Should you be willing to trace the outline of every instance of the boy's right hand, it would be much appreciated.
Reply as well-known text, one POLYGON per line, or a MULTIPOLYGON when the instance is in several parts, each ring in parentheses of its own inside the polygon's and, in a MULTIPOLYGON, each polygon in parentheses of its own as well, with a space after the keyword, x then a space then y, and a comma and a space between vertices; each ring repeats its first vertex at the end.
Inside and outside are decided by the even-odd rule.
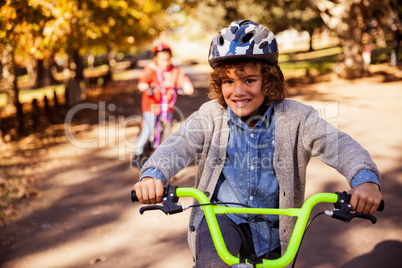
POLYGON ((138 199, 141 203, 146 204, 154 204, 162 202, 164 191, 164 185, 162 181, 160 180, 149 177, 145 177, 134 185, 134 189, 136 193, 138 199))

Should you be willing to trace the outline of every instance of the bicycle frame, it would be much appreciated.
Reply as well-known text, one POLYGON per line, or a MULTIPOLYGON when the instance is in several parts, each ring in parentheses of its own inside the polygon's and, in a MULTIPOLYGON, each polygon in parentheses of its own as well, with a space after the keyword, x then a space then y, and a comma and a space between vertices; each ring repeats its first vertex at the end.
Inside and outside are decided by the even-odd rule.
MULTIPOLYGON (((184 207, 178 204, 179 197, 191 197, 195 199, 202 205, 206 220, 216 249, 221 259, 228 265, 235 265, 241 263, 241 259, 230 254, 225 245, 220 228, 215 215, 218 214, 235 213, 244 214, 259 214, 284 215, 294 217, 298 217, 287 248, 284 254, 280 258, 271 260, 263 259, 261 263, 254 263, 255 267, 283 267, 291 263, 294 259, 298 251, 313 207, 319 203, 332 203, 336 208, 332 211, 325 211, 325 214, 332 216, 333 218, 348 222, 354 217, 358 217, 371 220, 374 225, 376 218, 371 215, 360 213, 351 213, 352 208, 348 202, 350 197, 346 192, 340 193, 319 193, 312 196, 306 200, 301 208, 289 208, 285 209, 269 208, 256 208, 230 207, 220 206, 212 204, 204 193, 194 188, 181 188, 168 186, 165 190, 163 202, 163 206, 155 205, 150 205, 140 208, 141 215, 147 210, 155 210, 160 209, 166 214, 173 214, 181 212, 190 207, 184 207)), ((131 197, 133 202, 138 201, 134 190, 131 197)), ((384 207, 383 200, 377 211, 382 211, 384 207)), ((245 259, 245 264, 251 264, 252 260, 245 259)))
POLYGON ((160 87, 161 97, 161 101, 156 105, 159 105, 161 109, 160 113, 157 115, 154 134, 151 141, 153 151, 154 150, 158 148, 162 141, 162 128, 165 122, 170 125, 172 124, 172 120, 169 116, 169 112, 168 114, 169 109, 175 105, 177 98, 176 88, 172 91, 173 95, 171 100, 169 103, 167 92, 169 88, 164 87, 160 87))

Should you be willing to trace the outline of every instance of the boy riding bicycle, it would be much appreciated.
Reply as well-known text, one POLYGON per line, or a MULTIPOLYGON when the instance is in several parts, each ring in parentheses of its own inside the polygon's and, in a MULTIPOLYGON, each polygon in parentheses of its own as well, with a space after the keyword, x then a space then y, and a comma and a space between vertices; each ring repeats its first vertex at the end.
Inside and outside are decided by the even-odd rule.
MULTIPOLYGON (((162 97, 159 88, 164 87, 168 89, 168 101, 171 101, 172 97, 172 91, 175 88, 181 88, 186 95, 193 95, 194 89, 190 80, 180 68, 171 64, 172 49, 167 44, 161 43, 157 43, 152 49, 153 57, 153 61, 144 67, 143 73, 138 82, 138 88, 141 93, 142 91, 142 100, 143 122, 141 132, 137 140, 133 162, 137 167, 141 168, 143 163, 142 155, 144 151, 144 147, 154 131, 156 119, 156 117, 160 112, 160 105, 158 105, 162 97), (151 86, 152 88, 152 95, 148 92, 151 86)), ((173 115, 173 107, 170 107, 168 113, 171 118, 173 115)))
MULTIPOLYGON (((252 207, 281 208, 299 207, 303 204, 305 191, 306 171, 309 160, 313 156, 338 170, 348 181, 353 188, 349 192, 352 196, 350 202, 355 211, 373 214, 382 199, 379 189, 379 172, 367 151, 349 136, 339 131, 318 116, 318 112, 311 107, 295 101, 285 99, 286 94, 283 75, 278 65, 278 50, 276 40, 273 34, 268 28, 254 22, 245 20, 231 23, 229 27, 224 29, 212 40, 209 52, 209 63, 213 69, 210 80, 210 96, 213 100, 206 103, 196 112, 188 118, 178 131, 170 136, 146 163, 141 171, 141 180, 133 186, 141 203, 150 204, 162 202, 163 188, 173 176, 198 156, 198 168, 195 187, 206 194, 212 201, 241 203, 252 207)), ((239 253, 243 257, 260 257, 277 258, 286 250, 295 222, 293 217, 266 215, 270 223, 269 227, 257 216, 227 214, 217 216, 229 252, 235 256, 239 253)), ((195 261, 195 267, 227 267, 216 252, 201 208, 193 208, 189 228, 189 242, 195 261)))

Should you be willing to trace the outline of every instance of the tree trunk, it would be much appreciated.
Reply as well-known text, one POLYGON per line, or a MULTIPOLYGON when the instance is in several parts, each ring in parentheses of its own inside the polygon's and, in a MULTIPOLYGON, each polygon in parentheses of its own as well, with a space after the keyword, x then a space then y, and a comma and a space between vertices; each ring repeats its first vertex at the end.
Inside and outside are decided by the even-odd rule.
POLYGON ((79 80, 77 81, 82 81, 84 77, 84 68, 82 60, 77 49, 76 48, 73 52, 73 53, 72 57, 75 64, 75 79, 79 80))
POLYGON ((342 36, 344 41, 344 57, 343 62, 338 63, 337 66, 338 69, 337 74, 342 77, 350 79, 362 77, 366 72, 362 55, 364 48, 362 41, 363 32, 364 24, 362 26, 363 17, 362 10, 358 4, 352 4, 350 8, 349 15, 343 18, 344 23, 349 26, 342 32, 342 36))
POLYGON ((316 29, 311 29, 309 32, 310 39, 309 42, 309 51, 314 51, 313 46, 313 38, 314 30, 316 29))
POLYGON ((65 93, 66 103, 66 107, 71 107, 81 102, 81 88, 80 83, 83 79, 84 78, 83 71, 84 70, 82 61, 80 56, 78 50, 74 50, 72 54, 72 58, 74 62, 75 66, 75 74, 74 78, 68 80, 65 93))
POLYGON ((14 52, 11 45, 6 45, 2 53, 2 57, 1 61, 3 68, 3 83, 7 96, 7 105, 13 105, 15 109, 16 117, 16 127, 19 134, 21 134, 24 128, 23 123, 23 117, 22 106, 19 100, 19 93, 17 85, 17 80, 15 64, 14 59, 14 52))
POLYGON ((316 1, 318 9, 321 11, 321 16, 326 25, 337 33, 338 37, 342 39, 344 46, 344 53, 340 58, 338 64, 336 64, 335 71, 339 76, 350 79, 362 77, 366 72, 362 55, 364 48, 362 38, 365 25, 367 19, 373 11, 378 6, 381 1, 375 0, 369 0, 369 5, 365 5, 362 1, 351 1, 341 0, 337 1, 321 0, 316 1))
POLYGON ((34 75, 33 79, 34 81, 32 87, 33 88, 40 88, 52 85, 59 83, 58 82, 53 76, 51 69, 54 63, 54 59, 39 59, 37 60, 36 61, 36 65, 34 69, 34 75))
POLYGON ((108 71, 104 78, 104 85, 110 81, 112 81, 112 77, 113 69, 114 69, 116 64, 115 55, 116 54, 113 48, 113 45, 109 43, 108 46, 108 71))
POLYGON ((42 59, 38 59, 36 63, 36 74, 35 81, 33 85, 33 88, 40 88, 49 85, 49 81, 45 74, 46 73, 45 71, 44 60, 42 59))

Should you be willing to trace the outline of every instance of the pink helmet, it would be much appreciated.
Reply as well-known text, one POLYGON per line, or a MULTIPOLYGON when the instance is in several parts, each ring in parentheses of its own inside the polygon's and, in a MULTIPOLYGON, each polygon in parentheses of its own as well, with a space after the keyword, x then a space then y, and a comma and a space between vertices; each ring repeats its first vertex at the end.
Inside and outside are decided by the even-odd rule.
POLYGON ((166 43, 158 42, 160 43, 156 43, 152 48, 151 52, 155 55, 159 52, 162 51, 166 51, 170 53, 171 54, 172 52, 170 47, 166 43))

